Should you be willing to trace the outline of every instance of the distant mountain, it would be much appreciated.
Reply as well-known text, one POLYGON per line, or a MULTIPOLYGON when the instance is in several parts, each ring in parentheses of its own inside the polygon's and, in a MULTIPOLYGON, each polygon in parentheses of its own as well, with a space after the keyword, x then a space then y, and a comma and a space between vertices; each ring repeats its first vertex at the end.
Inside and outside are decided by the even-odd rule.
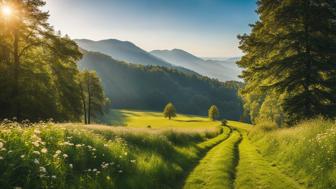
POLYGON ((221 81, 227 81, 232 80, 241 81, 241 79, 237 76, 241 74, 241 69, 237 66, 235 62, 241 58, 228 58, 224 60, 216 59, 204 59, 193 55, 185 51, 178 49, 174 49, 172 50, 155 50, 150 52, 151 54, 172 64, 176 66, 180 66, 189 69, 198 73, 202 75, 207 76, 211 78, 215 78, 221 81))
POLYGON ((79 46, 79 47, 88 51, 99 52, 107 55, 112 57, 117 60, 124 61, 130 63, 144 65, 152 65, 168 67, 174 68, 183 72, 195 74, 196 73, 189 70, 181 67, 175 66, 157 57, 152 55, 139 47, 128 41, 122 41, 114 39, 103 40, 99 41, 94 41, 86 39, 76 39, 75 41, 79 46))
POLYGON ((195 114, 202 115, 207 115, 207 111, 210 105, 215 104, 219 107, 221 114, 224 118, 238 120, 243 111, 241 100, 237 94, 238 88, 243 84, 236 82, 231 82, 225 83, 198 75, 185 74, 175 69, 155 66, 147 66, 130 64, 118 61, 113 59, 109 56, 95 52, 83 51, 84 56, 78 65, 81 70, 94 70, 102 80, 103 85, 106 95, 112 100, 112 107, 117 108, 141 109, 161 111, 166 103, 173 102, 179 113, 195 114))

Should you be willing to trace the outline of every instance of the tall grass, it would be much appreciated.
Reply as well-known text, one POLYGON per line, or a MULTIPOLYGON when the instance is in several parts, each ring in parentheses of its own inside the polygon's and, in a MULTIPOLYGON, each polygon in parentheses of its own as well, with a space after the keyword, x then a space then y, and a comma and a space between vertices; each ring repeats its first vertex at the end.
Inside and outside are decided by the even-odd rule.
POLYGON ((327 120, 321 118, 303 122, 292 128, 276 129, 264 129, 264 127, 257 127, 250 132, 249 136, 259 148, 264 156, 286 166, 284 170, 289 174, 294 173, 293 176, 297 178, 304 178, 304 182, 309 186, 313 188, 323 189, 336 188, 336 125, 335 121, 327 120))
POLYGON ((204 150, 218 143, 218 137, 211 139, 221 133, 222 129, 218 127, 204 130, 200 129, 196 130, 142 129, 135 129, 115 128, 100 126, 85 126, 69 124, 61 125, 56 125, 52 123, 22 124, 7 121, 0 123, 0 188, 12 188, 16 187, 27 188, 121 188, 125 189, 132 188, 175 188, 187 171, 200 157, 204 150))

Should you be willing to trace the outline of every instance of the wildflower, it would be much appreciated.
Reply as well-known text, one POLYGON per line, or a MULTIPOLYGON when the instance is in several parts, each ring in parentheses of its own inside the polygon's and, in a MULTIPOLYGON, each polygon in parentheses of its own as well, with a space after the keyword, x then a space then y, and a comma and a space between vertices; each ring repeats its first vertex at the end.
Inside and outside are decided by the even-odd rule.
POLYGON ((59 154, 61 154, 61 152, 62 151, 58 150, 54 153, 59 154))
POLYGON ((69 156, 67 154, 63 154, 63 157, 66 158, 69 156))
POLYGON ((117 172, 121 173, 124 171, 120 170, 117 172))
POLYGON ((124 154, 126 157, 128 153, 126 152, 124 154))
POLYGON ((18 186, 14 187, 14 189, 22 189, 22 187, 16 187, 18 186))
POLYGON ((0 160, 3 160, 4 159, 1 155, 0 158, 0 160))
POLYGON ((129 162, 134 163, 136 162, 136 160, 132 160, 129 162))
POLYGON ((72 168, 73 168, 73 164, 69 164, 69 167, 72 168))
POLYGON ((108 145, 106 144, 104 144, 104 147, 108 147, 108 145))
POLYGON ((47 148, 44 148, 40 151, 43 153, 47 153, 48 152, 47 148))
POLYGON ((23 159, 25 156, 26 155, 22 155, 19 157, 23 159))
POLYGON ((52 179, 56 179, 56 175, 52 175, 51 177, 52 179))
POLYGON ((45 173, 46 172, 46 168, 45 167, 41 167, 39 168, 40 172, 45 173))
POLYGON ((34 131, 35 134, 40 134, 42 132, 40 130, 36 129, 34 131))
POLYGON ((3 148, 4 145, 1 141, 0 144, 0 149, 3 148))
POLYGON ((98 170, 95 168, 91 171, 96 172, 98 170))
POLYGON ((39 142, 37 141, 35 141, 31 143, 36 147, 39 147, 39 142))
POLYGON ((107 176, 106 179, 109 180, 111 179, 110 176, 107 176))
POLYGON ((36 159, 34 159, 34 163, 37 164, 39 164, 39 161, 36 159))
POLYGON ((38 155, 40 155, 40 152, 38 151, 33 151, 33 154, 38 155))

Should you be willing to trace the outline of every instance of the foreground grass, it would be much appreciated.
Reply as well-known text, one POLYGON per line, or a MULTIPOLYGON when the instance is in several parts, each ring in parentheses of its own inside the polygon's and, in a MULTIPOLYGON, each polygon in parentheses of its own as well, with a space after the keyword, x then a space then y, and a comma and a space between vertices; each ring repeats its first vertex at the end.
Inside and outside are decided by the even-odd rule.
POLYGON ((188 177, 183 188, 188 189, 203 189, 208 188, 210 189, 233 188, 233 183, 235 176, 235 164, 237 163, 236 154, 237 150, 237 146, 241 138, 240 133, 234 130, 229 138, 213 148, 208 152, 204 159, 201 160, 199 164, 192 172, 188 177))
POLYGON ((293 128, 277 129, 273 129, 267 124, 259 126, 252 130, 249 136, 258 147, 263 155, 278 165, 283 165, 283 171, 295 178, 300 178, 300 182, 312 188, 323 189, 336 188, 336 126, 335 121, 331 121, 320 119, 307 121, 300 124, 293 128))
POLYGON ((235 189, 249 189, 253 188, 264 189, 281 189, 288 188, 292 189, 305 188, 298 184, 295 180, 284 174, 276 167, 276 164, 272 164, 266 160, 260 155, 255 147, 251 143, 247 137, 246 132, 242 132, 243 134, 243 139, 239 146, 239 163, 236 169, 237 171, 235 183, 235 189))
POLYGON ((187 128, 185 129, 194 128, 211 128, 220 125, 220 122, 216 121, 210 121, 209 118, 205 117, 178 114, 177 117, 170 120, 164 118, 162 113, 158 112, 131 111, 129 110, 111 110, 111 111, 102 118, 101 117, 102 122, 107 123, 112 125, 125 126, 134 128, 145 128, 149 127, 154 128, 187 128))
POLYGON ((172 129, 158 129, 114 128, 102 126, 86 126, 69 124, 57 125, 52 123, 28 124, 20 124, 9 122, 1 122, 0 127, 0 188, 12 188, 16 187, 29 188, 121 188, 125 189, 132 188, 175 188, 186 173, 202 155, 205 151, 224 140, 230 129, 215 127, 203 129, 172 129))

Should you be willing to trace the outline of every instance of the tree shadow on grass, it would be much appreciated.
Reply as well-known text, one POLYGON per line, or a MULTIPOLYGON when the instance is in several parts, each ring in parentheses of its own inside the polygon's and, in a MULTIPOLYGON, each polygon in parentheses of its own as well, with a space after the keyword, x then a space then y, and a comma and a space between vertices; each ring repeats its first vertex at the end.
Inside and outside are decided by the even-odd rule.
POLYGON ((98 122, 102 124, 117 126, 123 126, 127 125, 127 123, 126 118, 130 115, 127 115, 128 113, 123 112, 119 110, 109 110, 109 111, 105 113, 105 114, 98 118, 98 122))

